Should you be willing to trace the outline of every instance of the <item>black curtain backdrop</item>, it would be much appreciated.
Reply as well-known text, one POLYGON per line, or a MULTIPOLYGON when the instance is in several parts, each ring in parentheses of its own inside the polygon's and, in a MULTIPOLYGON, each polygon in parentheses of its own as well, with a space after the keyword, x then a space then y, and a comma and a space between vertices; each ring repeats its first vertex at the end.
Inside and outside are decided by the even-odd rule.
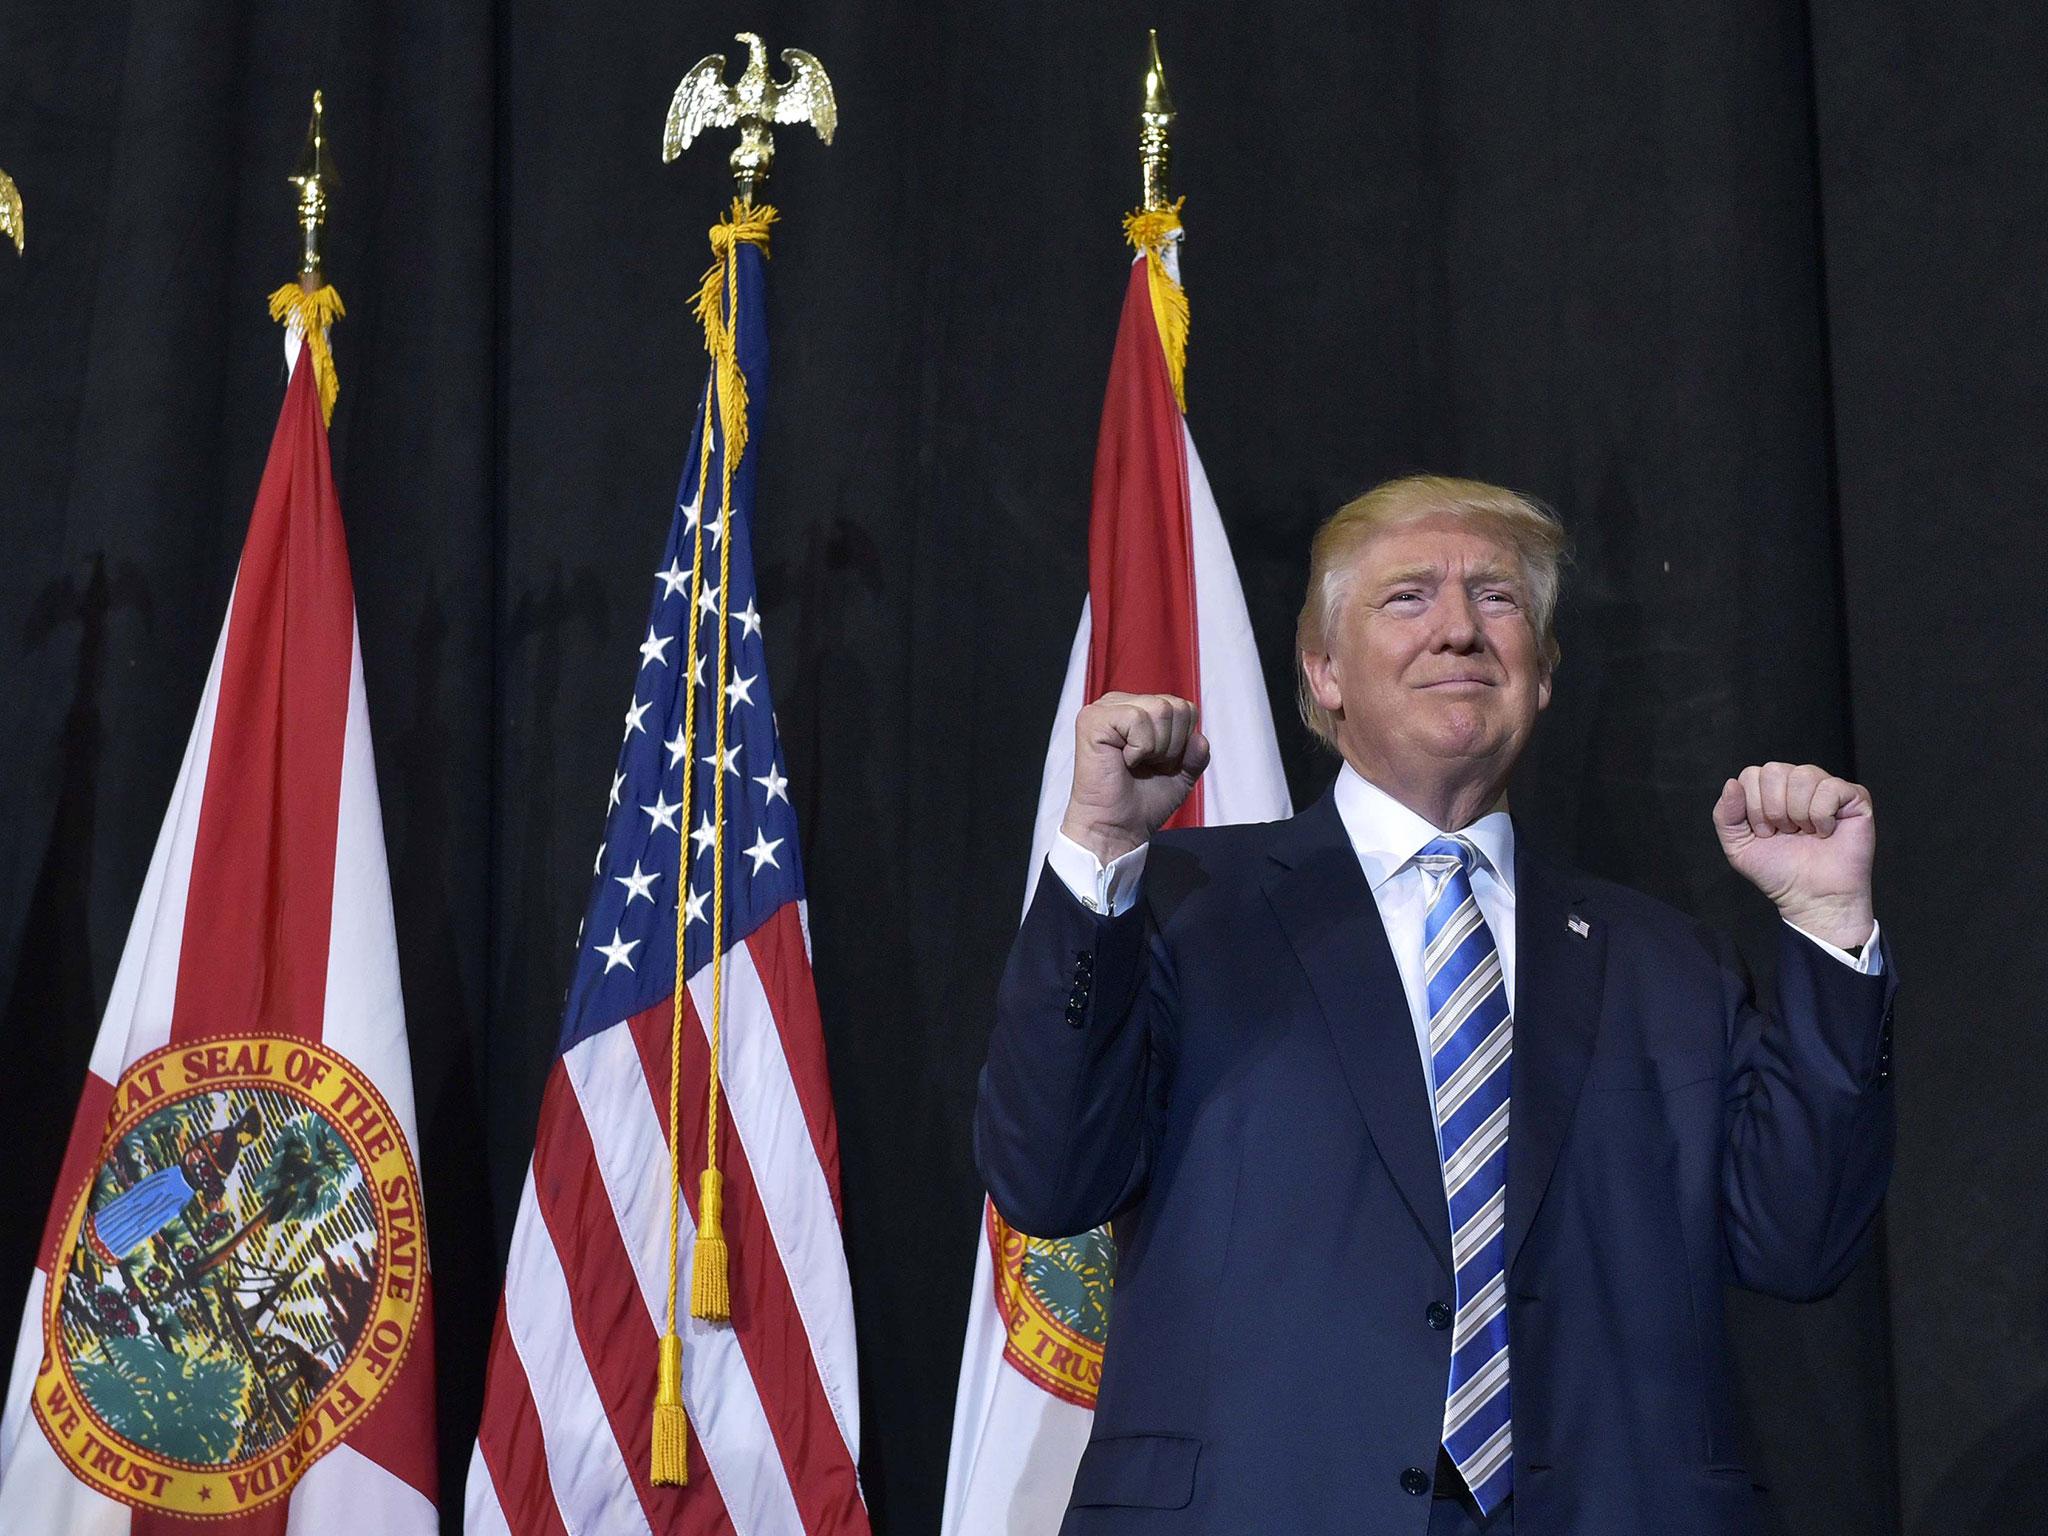
MULTIPOLYGON (((935 1531, 980 1201, 966 1131, 998 970, 1017 916, 1042 751, 1084 583, 1088 472, 1124 264, 1144 26, 1158 24, 1180 117, 1174 183, 1187 196, 1191 419, 1233 540, 1275 699, 1284 703, 1307 534, 1348 493, 1417 467, 1507 481, 1559 506, 1576 540, 1557 698, 1513 791, 1519 815, 1569 857, 1731 926, 1760 955, 1771 917, 1719 861, 1706 812, 1724 775, 1763 757, 1821 760, 1874 786, 1882 831, 1880 915, 1901 956, 1899 1169, 1880 1247, 1833 1300, 1801 1308, 1741 1296, 1734 1312, 1755 1464, 1773 1488, 1777 1532, 1911 1535, 2048 1530, 2048 1057, 2043 1051, 2048 633, 2039 595, 2048 476, 2048 10, 1867 0, 1207 6, 716 3, 7 0, 0 10, 0 160, 27 197, 29 252, 0 254, 0 1116, 13 1153, 0 1211, 0 1310, 16 1318, 74 1101, 213 647, 281 388, 281 350, 262 297, 295 269, 289 188, 313 87, 324 87, 340 173, 328 268, 344 295, 335 457, 351 543, 408 1002, 438 1300, 444 1521, 456 1530, 487 1340, 645 607, 703 358, 686 306, 729 186, 722 142, 662 166, 660 123, 681 72, 743 27, 819 54, 839 87, 839 141, 781 134, 758 550, 773 674, 800 819, 844 1163, 846 1233, 860 1330, 866 1490, 881 1536, 935 1531)), ((1288 718, 1281 739, 1297 801, 1319 793, 1333 766, 1288 718)))

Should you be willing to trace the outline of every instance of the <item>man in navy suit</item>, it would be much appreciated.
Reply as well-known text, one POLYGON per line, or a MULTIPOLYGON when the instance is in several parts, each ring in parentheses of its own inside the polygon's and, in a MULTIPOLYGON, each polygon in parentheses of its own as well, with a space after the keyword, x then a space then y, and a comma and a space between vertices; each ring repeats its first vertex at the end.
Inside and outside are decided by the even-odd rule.
POLYGON ((1870 899, 1875 822, 1869 792, 1810 765, 1761 764, 1726 781, 1711 818, 1727 858, 1783 915, 1775 1000, 1759 1004, 1729 943, 1665 904, 1538 856, 1505 812, 1504 785, 1552 691, 1561 529, 1525 497, 1474 482, 1413 476, 1341 508, 1317 535, 1297 638, 1304 716, 1345 763, 1330 794, 1285 823, 1160 832, 1209 759, 1193 703, 1162 695, 1107 694, 1079 712, 1073 789, 1058 844, 1007 965, 976 1117, 977 1160, 997 1208, 1016 1228, 1050 1238, 1113 1222, 1120 1262, 1093 1435, 1075 1477, 1065 1536, 1514 1532, 1527 1536, 1717 1536, 1758 1530, 1757 1496, 1735 1437, 1723 1283, 1796 1299, 1826 1295, 1863 1252, 1889 1176, 1893 1115, 1888 1066, 1891 986, 1870 899))

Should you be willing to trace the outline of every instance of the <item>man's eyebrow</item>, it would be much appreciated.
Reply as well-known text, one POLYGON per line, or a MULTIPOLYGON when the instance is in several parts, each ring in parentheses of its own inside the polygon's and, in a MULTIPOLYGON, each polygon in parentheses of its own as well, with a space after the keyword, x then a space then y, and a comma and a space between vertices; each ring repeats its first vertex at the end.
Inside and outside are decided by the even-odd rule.
POLYGON ((1372 585, 1380 588, 1409 583, 1426 583, 1440 581, 1443 575, 1442 567, 1431 564, 1416 564, 1393 569, 1378 576, 1372 585))
MULTIPOLYGON (((1443 567, 1431 564, 1416 564, 1393 569, 1378 576, 1372 584, 1377 588, 1385 588, 1403 584, 1440 582, 1444 576, 1443 567)), ((1466 575, 1467 585, 1518 585, 1522 574, 1511 565, 1489 563, 1472 569, 1466 575)))
POLYGON ((1473 569, 1468 575, 1468 583, 1474 585, 1518 585, 1522 574, 1512 566, 1490 564, 1473 569))

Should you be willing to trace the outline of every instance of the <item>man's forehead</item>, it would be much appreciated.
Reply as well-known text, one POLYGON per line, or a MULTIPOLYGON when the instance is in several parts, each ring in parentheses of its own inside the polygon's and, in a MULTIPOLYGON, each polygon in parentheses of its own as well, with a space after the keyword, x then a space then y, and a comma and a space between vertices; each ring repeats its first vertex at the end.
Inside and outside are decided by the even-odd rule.
POLYGON ((1354 561, 1355 568, 1369 579, 1385 580, 1433 576, 1441 578, 1454 572, 1463 576, 1519 576, 1522 565, 1514 548, 1446 515, 1406 524, 1379 532, 1362 545, 1354 561))

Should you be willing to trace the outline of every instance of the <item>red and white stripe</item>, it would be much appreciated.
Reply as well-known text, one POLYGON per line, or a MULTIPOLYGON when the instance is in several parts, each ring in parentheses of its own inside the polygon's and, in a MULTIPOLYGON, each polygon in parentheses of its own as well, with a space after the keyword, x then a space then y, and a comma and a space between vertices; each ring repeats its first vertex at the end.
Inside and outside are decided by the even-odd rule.
MULTIPOLYGON (((353 1062, 379 1089, 417 1158, 417 1136, 388 876, 346 546, 311 369, 294 369, 256 502, 234 592, 100 1028, 26 1302, 0 1429, 0 1531, 151 1535, 192 1529, 193 1521, 121 1505, 75 1479, 31 1420, 29 1397, 42 1347, 42 1312, 56 1241, 77 1191, 101 1156, 100 1136, 115 1083, 132 1062, 169 1042, 258 1032, 315 1039, 353 1062)), ((346 1438, 304 1468, 290 1498, 208 1525, 227 1536, 436 1531, 431 1306, 424 1300, 409 1353, 374 1408, 346 1438)))
MULTIPOLYGON (((1241 585, 1211 489, 1172 388, 1151 304, 1144 256, 1132 266, 1105 401, 1096 464, 1090 535, 1091 577, 1048 744, 1025 891, 1027 910, 1063 817, 1072 781, 1075 718, 1084 702, 1110 690, 1171 692, 1197 701, 1214 758, 1173 825, 1213 825, 1276 819, 1292 814, 1269 703, 1241 585)), ((1004 1360, 1005 1328, 996 1299, 996 1254, 984 1212, 954 1419, 941 1536, 1051 1536, 1060 1528, 1093 1411, 1055 1396, 1004 1360)), ((1169 250, 1168 265, 1177 272, 1177 250, 1169 250)))
MULTIPOLYGON (((859 1426, 851 1296, 840 1238, 836 1141, 801 908, 788 905, 726 956, 720 1160, 734 1291, 731 1323, 704 1323, 686 1315, 698 1191, 687 1178, 676 1255, 689 1439, 689 1484, 658 1488, 647 1479, 656 1346, 664 1326, 669 1250, 667 1110, 672 1004, 665 1003, 576 1043, 551 1072, 512 1246, 482 1425, 469 1476, 465 1515, 470 1532, 731 1532, 738 1536, 864 1536, 868 1526, 857 1478, 859 1426)), ((711 973, 707 965, 689 980, 681 1096, 684 1145, 704 1140, 711 973)))

